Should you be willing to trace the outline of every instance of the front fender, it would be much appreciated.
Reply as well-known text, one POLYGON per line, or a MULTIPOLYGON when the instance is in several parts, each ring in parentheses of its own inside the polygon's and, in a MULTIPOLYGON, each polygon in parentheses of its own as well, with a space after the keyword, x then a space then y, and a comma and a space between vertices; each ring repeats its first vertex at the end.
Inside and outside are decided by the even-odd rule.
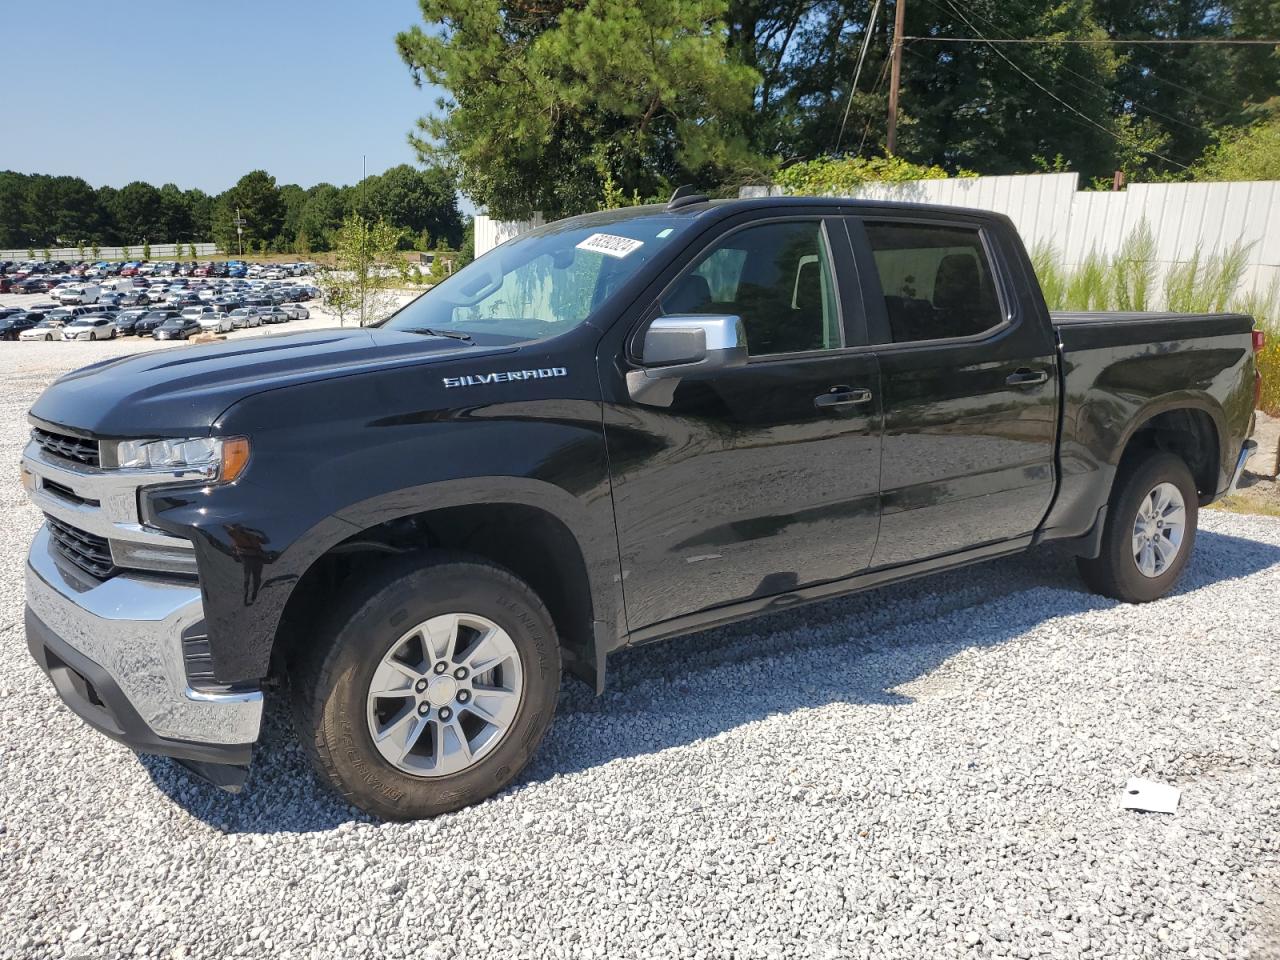
POLYGON ((579 397, 553 396, 574 383, 534 380, 493 388, 490 402, 441 410, 438 389, 415 368, 308 384, 249 397, 222 415, 216 433, 251 437, 252 454, 246 473, 232 485, 153 492, 149 497, 151 523, 195 542, 215 676, 222 682, 256 680, 266 674, 278 626, 294 588, 316 560, 335 545, 372 526, 399 517, 459 504, 520 503, 556 516, 578 541, 589 575, 592 596, 601 620, 618 616, 622 610, 609 478, 596 384, 582 384, 579 397))

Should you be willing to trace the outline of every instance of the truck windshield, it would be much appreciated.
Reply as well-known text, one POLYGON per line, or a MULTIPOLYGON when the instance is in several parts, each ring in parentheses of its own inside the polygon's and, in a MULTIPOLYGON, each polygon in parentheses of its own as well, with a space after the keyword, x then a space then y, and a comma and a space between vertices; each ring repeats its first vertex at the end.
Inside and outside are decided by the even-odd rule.
POLYGON ((413 301, 382 324, 386 329, 463 334, 499 342, 542 340, 567 332, 583 323, 640 267, 667 246, 691 223, 690 219, 638 210, 591 215, 554 223, 503 243, 413 301))

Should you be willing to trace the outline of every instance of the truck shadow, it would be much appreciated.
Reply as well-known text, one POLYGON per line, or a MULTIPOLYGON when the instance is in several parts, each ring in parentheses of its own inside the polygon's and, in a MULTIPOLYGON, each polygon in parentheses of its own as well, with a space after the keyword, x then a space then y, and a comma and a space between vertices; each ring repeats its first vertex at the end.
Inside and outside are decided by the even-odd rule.
MULTIPOLYGON (((610 659, 607 694, 597 700, 584 685, 568 679, 562 686, 557 720, 534 760, 508 792, 615 761, 685 745, 776 714, 841 702, 892 705, 912 702, 899 688, 930 674, 951 657, 968 648, 999 646, 1049 620, 1116 606, 1116 602, 1085 592, 1070 556, 1043 550, 790 610, 670 641, 621 652, 610 659)), ((283 695, 271 696, 251 776, 242 794, 232 796, 202 783, 168 758, 143 757, 141 762, 158 787, 194 816, 228 833, 325 832, 352 821, 373 822, 372 818, 339 800, 316 781, 291 729, 283 695)), ((1263 542, 1200 530, 1194 559, 1174 595, 1257 573, 1280 562, 1280 548, 1263 542)))

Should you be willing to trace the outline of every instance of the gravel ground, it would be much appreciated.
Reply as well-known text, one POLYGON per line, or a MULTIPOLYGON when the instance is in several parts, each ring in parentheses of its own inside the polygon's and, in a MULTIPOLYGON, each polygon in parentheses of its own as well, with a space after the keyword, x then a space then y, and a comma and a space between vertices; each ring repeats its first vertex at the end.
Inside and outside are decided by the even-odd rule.
POLYGON ((1280 655, 1272 604, 1280 589, 1280 520, 1205 513, 1195 559, 1175 597, 1137 608, 1083 594, 1070 560, 1048 551, 865 594, 615 657, 608 695, 598 700, 570 682, 546 746, 517 786, 490 802, 431 822, 380 824, 337 802, 314 782, 277 703, 272 705, 251 782, 238 798, 204 787, 166 760, 142 758, 89 732, 63 707, 25 652, 21 626, 23 553, 38 521, 15 482, 25 409, 55 372, 135 344, 0 345, 0 485, 4 569, 0 591, 0 958, 479 957, 1280 957, 1280 655), (1119 810, 1122 785, 1137 774, 1181 787, 1176 816, 1119 810))

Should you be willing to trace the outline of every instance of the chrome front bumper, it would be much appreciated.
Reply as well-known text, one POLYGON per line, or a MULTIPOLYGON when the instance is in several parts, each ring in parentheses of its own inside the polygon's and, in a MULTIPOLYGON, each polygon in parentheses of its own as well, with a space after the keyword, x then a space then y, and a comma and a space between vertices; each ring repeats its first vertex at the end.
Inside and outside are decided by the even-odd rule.
POLYGON ((183 632, 204 622, 201 594, 198 585, 142 574, 121 573, 101 582, 88 577, 56 555, 47 525, 38 531, 29 553, 26 578, 28 644, 68 705, 92 725, 144 752, 162 753, 205 762, 245 762, 260 729, 263 701, 262 691, 206 692, 192 689, 187 679, 182 643, 183 632))

